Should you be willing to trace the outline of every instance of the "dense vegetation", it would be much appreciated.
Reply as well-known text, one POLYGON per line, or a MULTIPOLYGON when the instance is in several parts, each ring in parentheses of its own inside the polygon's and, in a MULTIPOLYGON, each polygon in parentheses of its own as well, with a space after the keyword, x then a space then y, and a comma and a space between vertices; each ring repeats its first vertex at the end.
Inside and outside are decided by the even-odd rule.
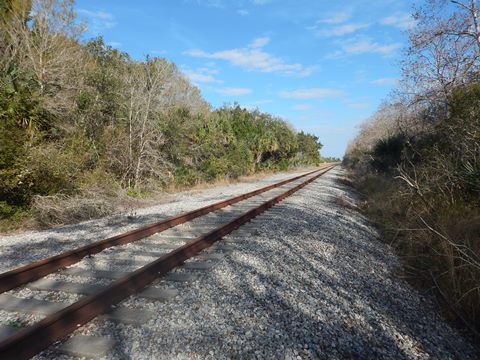
POLYGON ((223 177, 234 178, 264 170, 284 170, 292 166, 320 163, 320 145, 317 136, 295 131, 284 121, 256 110, 248 110, 236 105, 213 109, 203 100, 198 89, 189 82, 173 63, 165 59, 147 57, 141 61, 134 60, 127 54, 107 46, 100 37, 86 42, 79 41, 84 27, 76 21, 72 0, 1 0, 0 5, 0 210, 0 218, 16 221, 35 214, 47 221, 68 221, 68 217, 55 219, 52 210, 62 207, 72 211, 70 219, 77 220, 107 213, 111 210, 108 200, 122 192, 135 196, 150 190, 172 186, 186 186, 223 177))
POLYGON ((354 169, 356 185, 367 196, 366 212, 382 227, 388 241, 404 256, 406 273, 418 284, 435 290, 446 299, 450 309, 474 328, 480 329, 480 61, 480 39, 479 10, 474 0, 450 2, 438 0, 431 0, 414 14, 418 24, 410 33, 410 45, 403 63, 403 75, 398 88, 376 113, 363 124, 357 137, 349 147, 343 162, 354 169))

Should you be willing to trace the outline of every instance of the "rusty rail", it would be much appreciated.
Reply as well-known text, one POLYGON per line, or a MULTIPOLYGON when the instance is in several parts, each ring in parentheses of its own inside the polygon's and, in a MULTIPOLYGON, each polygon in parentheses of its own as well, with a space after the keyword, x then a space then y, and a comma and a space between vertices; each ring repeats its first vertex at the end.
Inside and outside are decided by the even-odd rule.
POLYGON ((78 262, 88 255, 92 255, 112 246, 122 245, 133 242, 163 231, 214 211, 239 202, 246 199, 286 184, 324 169, 322 168, 271 185, 237 196, 215 203, 211 205, 188 212, 182 213, 161 221, 109 238, 69 251, 41 260, 20 267, 1 274, 0 275, 0 293, 7 291, 57 271, 60 269, 78 262))
MULTIPOLYGON (((37 323, 22 330, 0 343, 0 358, 6 360, 16 360, 27 359, 42 351, 55 342, 63 339, 80 326, 85 324, 99 315, 109 311, 113 305, 117 304, 131 295, 143 289, 159 277, 211 245, 240 226, 318 178, 335 166, 330 166, 302 183, 275 197, 208 233, 193 240, 189 243, 159 258, 153 262, 133 272, 129 275, 112 283, 103 290, 95 294, 87 296, 63 309, 46 317, 37 323)), ((299 177, 304 177, 313 173, 309 173, 299 177)))

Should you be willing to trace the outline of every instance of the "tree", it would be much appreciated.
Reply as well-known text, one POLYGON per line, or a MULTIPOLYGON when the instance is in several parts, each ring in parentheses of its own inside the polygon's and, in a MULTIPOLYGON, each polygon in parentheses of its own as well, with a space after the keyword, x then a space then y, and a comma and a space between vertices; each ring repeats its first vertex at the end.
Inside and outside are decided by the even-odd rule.
POLYGON ((162 113, 172 100, 168 96, 171 83, 175 74, 173 64, 164 59, 147 57, 144 62, 127 62, 123 71, 123 94, 124 100, 122 120, 125 124, 127 136, 127 151, 124 159, 122 180, 130 186, 135 188, 139 186, 145 175, 149 174, 161 178, 166 164, 165 157, 159 152, 160 146, 163 142, 163 136, 159 122, 162 113))
POLYGON ((86 54, 85 61, 86 61, 83 84, 76 99, 76 125, 83 129, 86 134, 94 143, 98 143, 106 127, 112 128, 118 125, 118 119, 120 115, 121 101, 122 78, 121 76, 124 63, 132 61, 128 55, 117 50, 109 46, 105 45, 103 38, 99 37, 88 41, 85 45, 86 54))
POLYGON ((32 5, 31 0, 2 0, 0 3, 0 52, 2 55, 0 58, 0 70, 2 73, 2 79, 4 79, 6 74, 12 74, 13 70, 12 66, 19 48, 18 37, 12 35, 10 29, 25 27, 28 20, 32 5))
POLYGON ((319 137, 301 131, 301 132, 297 134, 298 150, 298 154, 301 163, 310 164, 318 164, 321 160, 320 151, 323 146, 319 141, 319 137))
POLYGON ((474 80, 478 79, 480 54, 480 28, 479 19, 480 13, 476 0, 428 0, 425 6, 417 10, 414 17, 418 24, 409 33, 410 45, 407 51, 407 58, 403 65, 404 82, 409 83, 409 88, 412 101, 444 101, 453 89, 474 80))
POLYGON ((15 60, 19 69, 21 69, 24 80, 28 82, 33 81, 36 85, 35 89, 43 100, 45 109, 56 115, 73 109, 74 99, 80 86, 81 74, 83 67, 83 52, 78 40, 84 28, 81 24, 77 24, 73 0, 33 0, 28 26, 24 26, 25 20, 25 14, 28 4, 19 6, 22 11, 15 11, 9 12, 8 20, 3 22, 5 34, 16 49, 15 60))

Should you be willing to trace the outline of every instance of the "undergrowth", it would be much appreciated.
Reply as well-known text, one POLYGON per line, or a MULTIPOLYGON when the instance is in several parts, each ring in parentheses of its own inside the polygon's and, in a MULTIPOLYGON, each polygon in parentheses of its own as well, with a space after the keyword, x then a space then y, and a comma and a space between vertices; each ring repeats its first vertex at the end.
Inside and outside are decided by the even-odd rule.
POLYGON ((382 232, 384 241, 391 245, 403 261, 406 278, 416 287, 426 291, 433 290, 442 300, 445 315, 452 321, 460 320, 476 334, 480 329, 480 209, 463 202, 447 203, 441 198, 427 195, 422 198, 414 193, 399 179, 393 179, 387 175, 369 173, 364 175, 354 175, 354 184, 358 191, 366 197, 362 209, 366 216, 372 220, 382 232))

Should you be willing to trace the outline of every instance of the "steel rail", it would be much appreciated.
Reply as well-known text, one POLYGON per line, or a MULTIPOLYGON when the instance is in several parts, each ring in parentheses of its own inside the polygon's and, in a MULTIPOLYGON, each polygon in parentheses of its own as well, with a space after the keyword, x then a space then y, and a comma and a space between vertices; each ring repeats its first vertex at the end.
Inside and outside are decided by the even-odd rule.
POLYGON ((163 231, 214 211, 239 202, 275 188, 320 171, 326 167, 324 167, 301 175, 237 196, 191 211, 172 216, 164 220, 150 224, 128 232, 124 233, 77 248, 42 260, 37 261, 0 274, 0 294, 7 291, 57 271, 60 269, 78 262, 88 255, 92 255, 113 246, 122 245, 137 241, 144 238, 163 231))
POLYGON ((63 339, 80 326, 100 315, 111 310, 112 305, 117 304, 131 295, 141 290, 159 277, 211 245, 240 226, 318 178, 336 165, 322 169, 323 171, 311 177, 300 184, 273 198, 206 234, 197 238, 147 265, 116 281, 97 293, 87 296, 63 309, 46 317, 37 323, 22 330, 0 343, 0 358, 6 360, 16 360, 27 359, 37 354, 55 342, 63 339))

